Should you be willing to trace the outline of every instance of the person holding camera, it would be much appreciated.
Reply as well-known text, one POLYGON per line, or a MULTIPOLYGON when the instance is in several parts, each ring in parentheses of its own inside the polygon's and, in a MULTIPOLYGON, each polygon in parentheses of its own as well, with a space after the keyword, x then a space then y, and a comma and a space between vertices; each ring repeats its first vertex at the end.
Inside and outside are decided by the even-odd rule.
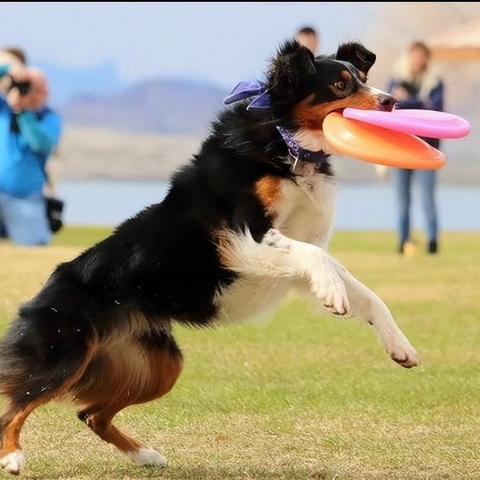
POLYGON ((62 128, 62 120, 59 114, 46 105, 48 90, 46 77, 40 70, 26 67, 26 56, 22 49, 15 47, 0 50, 0 238, 10 239, 14 244, 27 246, 46 245, 51 241, 52 233, 47 216, 47 206, 43 191, 47 182, 46 169, 47 160, 58 144, 62 128))

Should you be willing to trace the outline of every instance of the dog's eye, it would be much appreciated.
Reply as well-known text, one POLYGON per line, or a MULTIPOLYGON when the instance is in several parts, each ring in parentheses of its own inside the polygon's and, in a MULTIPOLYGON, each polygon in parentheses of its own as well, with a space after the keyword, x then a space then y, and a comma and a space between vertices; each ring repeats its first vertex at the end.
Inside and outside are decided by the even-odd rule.
POLYGON ((337 96, 342 98, 349 95, 351 93, 352 87, 352 82, 349 80, 340 80, 336 82, 331 84, 330 87, 333 93, 337 96))

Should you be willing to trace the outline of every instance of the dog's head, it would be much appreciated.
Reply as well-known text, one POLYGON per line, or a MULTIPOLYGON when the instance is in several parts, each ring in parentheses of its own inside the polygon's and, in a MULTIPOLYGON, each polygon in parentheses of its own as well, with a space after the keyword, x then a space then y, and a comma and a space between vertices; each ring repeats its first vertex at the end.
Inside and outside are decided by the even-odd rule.
POLYGON ((268 89, 272 102, 272 109, 277 120, 292 131, 302 133, 304 137, 309 132, 321 132, 324 119, 329 113, 347 108, 370 109, 392 111, 395 101, 392 96, 368 85, 367 76, 376 59, 376 55, 367 49, 359 42, 352 42, 341 44, 335 55, 314 57, 310 51, 294 40, 289 40, 284 43, 271 63, 268 73, 268 89))

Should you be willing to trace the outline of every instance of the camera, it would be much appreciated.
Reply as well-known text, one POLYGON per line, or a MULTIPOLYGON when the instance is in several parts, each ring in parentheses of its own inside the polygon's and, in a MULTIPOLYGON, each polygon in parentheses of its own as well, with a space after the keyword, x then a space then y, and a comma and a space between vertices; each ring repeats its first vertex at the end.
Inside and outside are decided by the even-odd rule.
POLYGON ((26 95, 29 91, 31 86, 30 82, 16 82, 11 76, 10 78, 10 84, 8 88, 8 91, 12 90, 13 88, 17 88, 19 92, 20 95, 22 96, 26 95))

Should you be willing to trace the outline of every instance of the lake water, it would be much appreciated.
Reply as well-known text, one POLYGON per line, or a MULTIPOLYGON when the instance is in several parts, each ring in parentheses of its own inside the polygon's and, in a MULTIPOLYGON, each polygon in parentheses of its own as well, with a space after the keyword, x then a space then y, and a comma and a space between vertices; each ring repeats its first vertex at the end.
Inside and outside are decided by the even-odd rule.
MULTIPOLYGON (((62 182, 58 186, 58 195, 66 201, 65 220, 67 224, 116 225, 146 206, 162 200, 169 186, 164 182, 151 181, 87 180, 89 181, 62 182)), ((341 184, 338 187, 337 201, 336 230, 388 230, 395 229, 395 203, 392 186, 387 184, 357 185, 341 184)), ((440 185, 438 189, 438 205, 440 226, 442 230, 480 230, 480 187, 440 185)), ((413 228, 424 228, 424 221, 419 205, 418 193, 413 189, 413 228)))

